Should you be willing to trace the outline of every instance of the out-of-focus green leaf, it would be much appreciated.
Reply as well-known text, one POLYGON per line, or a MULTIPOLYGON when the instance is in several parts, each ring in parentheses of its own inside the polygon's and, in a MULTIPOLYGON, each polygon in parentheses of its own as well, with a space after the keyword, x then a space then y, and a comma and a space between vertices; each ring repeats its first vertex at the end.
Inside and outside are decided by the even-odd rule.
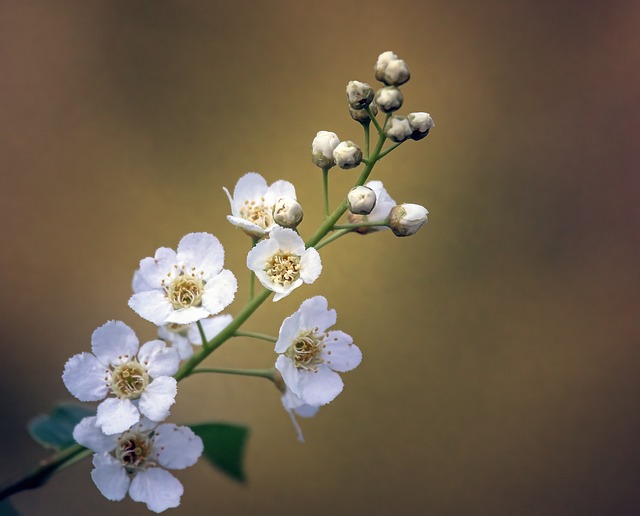
POLYGON ((202 439, 204 446, 204 455, 213 465, 234 479, 240 482, 245 482, 245 476, 243 462, 245 448, 249 433, 249 428, 239 425, 223 423, 203 423, 188 426, 202 439))
POLYGON ((5 500, 1 502, 0 503, 0 516, 20 516, 18 512, 11 504, 9 500, 5 500))
POLYGON ((60 450, 69 446, 75 443, 72 434, 74 427, 78 423, 85 417, 95 415, 95 409, 93 409, 74 404, 65 403, 54 407, 50 414, 41 414, 30 421, 28 425, 28 431, 33 438, 44 447, 60 450))

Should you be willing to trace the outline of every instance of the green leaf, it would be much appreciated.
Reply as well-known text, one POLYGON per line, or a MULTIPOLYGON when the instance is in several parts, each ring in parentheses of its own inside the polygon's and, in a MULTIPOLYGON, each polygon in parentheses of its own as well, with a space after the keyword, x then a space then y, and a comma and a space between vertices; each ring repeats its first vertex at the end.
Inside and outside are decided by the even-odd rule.
POLYGON ((213 465, 234 479, 240 482, 245 482, 245 476, 243 462, 245 448, 249 433, 249 428, 239 425, 223 423, 203 423, 188 426, 202 439, 204 446, 204 455, 213 465))
POLYGON ((51 448, 60 450, 76 443, 72 435, 74 427, 85 417, 95 415, 95 409, 91 409, 86 407, 68 403, 64 403, 54 407, 49 415, 42 414, 31 420, 28 425, 28 430, 33 439, 46 448, 51 448))

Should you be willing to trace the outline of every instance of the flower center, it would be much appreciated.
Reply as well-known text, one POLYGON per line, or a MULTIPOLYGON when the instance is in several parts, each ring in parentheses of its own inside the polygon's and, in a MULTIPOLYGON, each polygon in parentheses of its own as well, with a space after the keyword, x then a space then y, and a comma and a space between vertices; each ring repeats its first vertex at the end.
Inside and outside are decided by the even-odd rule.
POLYGON ((324 342, 324 337, 316 333, 317 329, 305 331, 300 333, 292 345, 285 351, 285 356, 293 360, 296 367, 310 371, 317 371, 316 365, 324 363, 324 359, 321 358, 321 352, 327 346, 324 342))
POLYGON ((111 390, 114 395, 121 399, 136 399, 140 397, 149 383, 149 376, 144 366, 139 363, 135 358, 131 361, 121 363, 114 368, 111 378, 111 390))
POLYGON ((202 279, 193 276, 189 274, 181 274, 171 282, 167 289, 167 297, 175 309, 187 308, 193 306, 200 306, 204 288, 204 283, 202 279))
POLYGON ((273 224, 273 219, 270 207, 266 205, 262 197, 259 205, 256 201, 245 201, 243 206, 239 209, 241 218, 249 221, 257 225, 263 229, 265 229, 273 224))
POLYGON ((273 283, 287 287, 298 279, 300 275, 300 256, 287 252, 279 251, 273 255, 268 259, 264 270, 273 283))
POLYGON ((129 430, 121 435, 117 442, 115 450, 115 456, 124 467, 128 474, 133 473, 148 466, 153 466, 156 464, 148 460, 153 448, 153 443, 151 438, 147 435, 129 430))

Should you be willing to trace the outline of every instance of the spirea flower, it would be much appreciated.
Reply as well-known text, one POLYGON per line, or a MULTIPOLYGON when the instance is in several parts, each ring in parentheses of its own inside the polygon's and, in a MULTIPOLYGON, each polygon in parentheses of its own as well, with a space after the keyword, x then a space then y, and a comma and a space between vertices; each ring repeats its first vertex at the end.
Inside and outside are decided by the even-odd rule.
POLYGON ((362 162, 362 151, 354 142, 346 140, 339 143, 336 147, 333 152, 334 161, 340 168, 348 170, 356 167, 362 162))
POLYGON ((141 414, 156 422, 164 420, 169 414, 169 408, 174 402, 177 390, 177 382, 172 376, 178 369, 180 359, 177 351, 166 346, 165 342, 158 340, 148 342, 139 347, 139 341, 133 330, 121 321, 110 321, 93 331, 91 342, 93 353, 81 353, 70 358, 65 365, 62 379, 69 392, 79 400, 87 402, 105 400, 98 406, 96 423, 105 434, 113 434, 125 431, 140 420, 141 414))
POLYGON ((194 464, 203 452, 203 442, 189 427, 170 424, 157 425, 147 420, 142 421, 123 433, 108 436, 103 434, 96 425, 96 417, 86 417, 74 429, 73 435, 76 442, 94 451, 93 462, 92 479, 103 496, 112 501, 120 501, 128 494, 135 501, 145 503, 149 510, 159 513, 169 508, 177 508, 184 490, 182 485, 167 469, 183 469, 194 464))
POLYGON ((296 288, 304 283, 311 284, 320 276, 322 265, 319 253, 313 248, 305 249, 304 241, 296 232, 290 229, 276 227, 271 231, 269 239, 260 241, 247 255, 247 267, 255 272, 256 276, 263 286, 275 293, 273 301, 277 301, 287 296, 296 288))
POLYGON ((227 216, 228 221, 243 230, 248 235, 257 238, 263 238, 276 224, 273 217, 273 211, 277 200, 282 197, 296 198, 295 187, 287 181, 279 180, 268 186, 266 181, 259 173, 249 172, 239 179, 234 189, 232 197, 227 188, 223 188, 230 202, 232 214, 227 216))
POLYGON ((355 186, 348 192, 347 197, 350 213, 358 215, 369 215, 376 205, 376 195, 373 189, 372 189, 367 186, 355 186))
POLYGON ((329 168, 335 165, 333 154, 334 150, 340 142, 339 138, 335 133, 327 131, 319 131, 314 139, 312 143, 312 160, 315 165, 321 168, 329 168))
POLYGON ((410 77, 410 72, 406 63, 391 51, 386 51, 379 55, 374 68, 375 78, 387 85, 393 85, 398 86, 407 82, 410 77))
POLYGON ((295 198, 283 196, 279 198, 274 205, 273 213, 273 217, 276 223, 280 226, 293 229, 297 227, 302 221, 304 214, 301 206, 295 198))
POLYGON ((301 404, 317 407, 331 402, 343 389, 343 382, 338 372, 350 371, 360 364, 362 357, 361 351, 353 342, 350 336, 340 330, 327 331, 336 321, 336 311, 328 309, 327 300, 320 295, 304 301, 294 314, 283 321, 275 347, 275 351, 280 354, 276 361, 275 366, 281 374, 286 386, 300 400, 301 404))
MULTIPOLYGON (((193 355, 193 345, 198 346, 202 346, 202 339, 196 323, 181 325, 174 322, 158 327, 158 337, 171 345, 178 353, 181 360, 185 360, 189 358, 193 355)), ((207 341, 209 341, 224 329, 233 319, 231 315, 226 314, 202 319, 200 322, 204 331, 207 341)))
POLYGON ((427 222, 428 210, 421 205, 405 203, 394 207, 391 211, 389 217, 389 226, 396 236, 410 236, 414 234, 427 222))
POLYGON ((223 268, 224 256, 224 249, 216 237, 207 233, 190 233, 181 239, 176 252, 168 248, 159 248, 153 257, 147 257, 140 261, 140 268, 134 273, 133 286, 134 295, 129 299, 129 306, 142 317, 159 326, 171 323, 188 324, 218 313, 233 301, 237 287, 237 281, 232 272, 223 268))
POLYGON ((358 81, 350 81, 347 85, 346 89, 347 99, 351 108, 357 110, 363 109, 371 103, 374 97, 374 90, 369 84, 358 81))
POLYGON ((404 98, 400 89, 394 86, 388 86, 379 89, 375 95, 375 100, 381 111, 385 113, 389 113, 398 110, 402 106, 404 98))
POLYGON ((390 117, 385 126, 384 131, 387 137, 394 142, 401 143, 408 139, 412 134, 413 130, 407 117, 396 115, 390 117))
POLYGON ((430 114, 425 112, 413 112, 408 115, 407 118, 413 131, 410 137, 414 140, 419 140, 427 136, 435 124, 430 114))
MULTIPOLYGON (((370 181, 365 185, 374 191, 376 199, 375 205, 371 212, 367 215, 358 215, 348 212, 347 216, 349 223, 354 224, 373 222, 384 222, 388 219, 390 211, 397 204, 387 192, 381 181, 370 181)), ((386 225, 363 227, 356 229, 357 233, 364 234, 389 229, 386 225)))
POLYGON ((298 439, 300 442, 304 442, 304 437, 300 427, 296 419, 296 415, 305 418, 313 417, 318 411, 320 407, 311 405, 305 403, 289 389, 285 387, 285 392, 281 397, 281 401, 285 409, 290 417, 297 434, 298 439))

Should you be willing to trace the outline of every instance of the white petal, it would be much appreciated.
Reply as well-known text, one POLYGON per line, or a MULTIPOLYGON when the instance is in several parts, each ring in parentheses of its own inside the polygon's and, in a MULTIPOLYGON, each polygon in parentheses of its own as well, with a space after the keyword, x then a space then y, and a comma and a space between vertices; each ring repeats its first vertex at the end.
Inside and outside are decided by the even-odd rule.
POLYGON ((162 281, 177 275, 174 266, 177 263, 175 251, 169 248, 161 247, 156 252, 154 257, 149 257, 145 258, 140 261, 140 267, 134 276, 134 281, 133 287, 134 293, 142 292, 145 285, 151 288, 144 290, 158 289, 162 289, 162 281))
POLYGON ((180 360, 186 360, 193 355, 193 350, 191 342, 188 339, 180 337, 182 338, 176 340, 171 346, 178 351, 179 356, 180 360))
POLYGON ((260 238, 264 236, 266 232, 263 228, 245 219, 239 217, 227 215, 227 220, 237 227, 241 229, 246 233, 251 236, 255 237, 260 238))
POLYGON ((138 356, 139 360, 146 368, 151 377, 156 378, 160 376, 171 376, 176 373, 179 367, 180 358, 177 350, 166 346, 166 343, 160 340, 155 340, 146 343, 141 347, 138 356))
POLYGON ((234 275, 231 271, 224 269, 218 275, 211 279, 205 284, 204 291, 202 298, 202 306, 208 310, 210 314, 215 314, 221 311, 233 301, 237 288, 237 281, 234 275))
POLYGON ((159 290, 155 290, 133 294, 129 300, 128 305, 139 315, 145 319, 157 325, 162 325, 166 323, 168 318, 174 310, 173 307, 166 297, 163 291, 159 290))
POLYGON ((298 233, 291 229, 279 227, 273 227, 270 233, 270 240, 276 240, 279 249, 283 251, 288 251, 301 256, 305 250, 304 240, 300 237, 298 233))
POLYGON ((129 399, 108 398, 99 405, 97 409, 97 417, 96 424, 101 428, 104 433, 109 435, 114 434, 121 433, 127 430, 140 419, 139 411, 129 399))
POLYGON ((171 323, 184 324, 184 325, 193 323, 209 316, 210 312, 204 307, 191 306, 191 307, 174 310, 166 317, 166 322, 171 323))
POLYGON ((320 275, 322 270, 322 263, 318 251, 314 248, 309 248, 301 255, 300 266, 300 277, 305 283, 310 284, 314 282, 320 275))
POLYGON ((129 478, 121 464, 117 460, 107 453, 94 454, 93 462, 94 468, 90 474, 96 486, 104 497, 109 500, 116 501, 122 500, 125 496, 129 487, 130 482, 129 478))
POLYGON ((202 441, 189 427, 183 426, 177 426, 173 424, 164 424, 157 427, 154 434, 153 454, 159 464, 168 469, 183 469, 196 463, 204 449, 202 441))
POLYGON ((94 355, 85 352, 74 356, 69 359, 65 365, 62 377, 64 384, 72 395, 81 401, 97 401, 105 398, 109 390, 105 378, 110 376, 109 372, 106 368, 94 355))
POLYGON ((338 374, 327 367, 320 365, 317 370, 312 372, 306 371, 300 371, 298 386, 300 391, 299 397, 307 404, 317 406, 326 404, 333 400, 343 390, 343 384, 342 380, 338 374))
POLYGON ((279 335, 274 350, 278 353, 284 353, 295 340, 300 332, 300 321, 302 314, 299 310, 284 320, 279 331, 279 335))
POLYGON ((281 374, 286 385, 296 396, 301 397, 302 391, 300 384, 300 380, 301 374, 291 359, 283 355, 279 355, 276 360, 275 367, 281 374))
POLYGON ((353 342, 351 337, 347 334, 341 331, 331 331, 325 339, 326 348, 323 351, 322 357, 329 368, 335 371, 344 372, 352 370, 360 364, 362 359, 362 354, 360 349, 353 342))
POLYGON ((326 329, 332 326, 336 323, 336 313, 334 309, 329 310, 327 300, 322 296, 315 296, 304 301, 298 310, 301 314, 300 321, 300 328, 306 330, 310 330, 317 327, 319 332, 325 332, 326 329))
POLYGON ((253 172, 249 172, 241 177, 238 181, 234 189, 233 197, 233 201, 236 207, 241 208, 245 201, 258 200, 264 196, 267 190, 267 182, 260 174, 253 172))
POLYGON ((266 205, 273 206, 280 197, 290 197, 296 200, 296 195, 295 188, 293 184, 287 181, 282 180, 278 180, 269 186, 264 196, 266 205))
POLYGON ((265 265, 269 258, 278 251, 278 242, 270 237, 269 239, 263 240, 257 243, 249 252, 247 256, 247 267, 258 274, 258 272, 264 271, 265 265))
POLYGON ((148 509, 154 512, 159 513, 169 508, 174 508, 179 506, 181 497, 184 490, 182 484, 170 473, 160 468, 151 468, 137 474, 131 483, 129 494, 134 501, 146 503, 148 509))
POLYGON ((175 379, 171 377, 162 376, 153 380, 146 388, 139 401, 139 409, 146 417, 154 421, 163 421, 169 414, 169 410, 171 406, 175 401, 175 397, 177 393, 177 383, 175 379))
POLYGON ((132 283, 132 289, 134 293, 140 292, 142 291, 153 290, 155 287, 149 284, 144 277, 139 269, 134 272, 132 283))
POLYGON ((114 449, 116 444, 117 439, 117 435, 105 435, 102 431, 96 424, 96 416, 84 417, 74 428, 73 433, 74 440, 81 445, 86 447, 95 452, 108 452, 114 449))
POLYGON ((138 352, 139 341, 134 331, 121 321, 109 321, 94 331, 91 340, 92 350, 95 356, 104 364, 117 364, 121 362, 121 358, 126 356, 133 357, 138 352))
POLYGON ((233 216, 237 216, 238 214, 238 210, 229 191, 226 187, 223 187, 223 190, 227 196, 228 199, 230 204, 230 208, 233 216))
POLYGON ((273 289, 275 293, 273 300, 275 302, 287 296, 296 288, 297 288, 303 284, 303 280, 299 278, 286 287, 282 287, 278 289, 273 289))
POLYGON ((218 274, 222 269, 224 261, 224 248, 217 238, 210 233, 191 233, 184 236, 179 243, 177 250, 177 257, 179 265, 185 265, 188 271, 195 269, 195 274, 204 273, 202 277, 206 280, 218 274))
MULTIPOLYGON (((206 339, 209 341, 221 332, 233 319, 232 315, 227 314, 223 315, 217 316, 201 320, 200 322, 203 328, 206 339)), ((198 327, 195 324, 189 327, 188 336, 188 340, 195 345, 202 345, 202 341, 198 327)))

